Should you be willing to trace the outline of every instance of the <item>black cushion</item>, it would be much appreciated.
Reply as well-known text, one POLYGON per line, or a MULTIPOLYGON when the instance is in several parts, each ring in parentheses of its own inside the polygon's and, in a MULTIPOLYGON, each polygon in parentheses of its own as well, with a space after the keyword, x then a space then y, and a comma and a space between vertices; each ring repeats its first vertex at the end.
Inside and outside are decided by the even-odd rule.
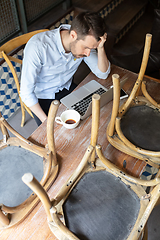
POLYGON ((121 240, 126 239, 134 225, 137 218, 140 207, 139 199, 136 194, 132 191, 130 187, 124 184, 121 180, 110 173, 105 171, 100 171, 94 172, 87 173, 82 177, 78 183, 74 188, 71 193, 68 197, 65 203, 63 208, 67 227, 79 238, 82 240, 121 240))
POLYGON ((147 106, 137 106, 129 109, 126 114, 122 117, 121 124, 121 128, 123 133, 127 139, 135 145, 141 148, 152 151, 160 151, 160 112, 156 109, 151 108, 147 106))

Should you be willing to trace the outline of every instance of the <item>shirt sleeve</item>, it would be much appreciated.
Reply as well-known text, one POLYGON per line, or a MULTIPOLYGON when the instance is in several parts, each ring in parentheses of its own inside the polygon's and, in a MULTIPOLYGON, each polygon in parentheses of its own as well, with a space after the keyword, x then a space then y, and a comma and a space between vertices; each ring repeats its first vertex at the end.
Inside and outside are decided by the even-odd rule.
POLYGON ((22 66, 21 80, 20 89, 20 95, 23 102, 29 107, 33 106, 34 105, 38 102, 38 100, 34 92, 35 87, 36 85, 36 81, 38 73, 41 71, 42 65, 41 57, 40 52, 38 48, 38 42, 32 40, 28 42, 24 50, 24 56, 22 66))
POLYGON ((109 74, 111 69, 111 65, 109 61, 109 66, 106 72, 103 72, 99 70, 98 65, 98 58, 97 51, 94 49, 92 49, 89 57, 84 57, 84 61, 88 66, 91 70, 98 78, 105 79, 107 78, 109 74))

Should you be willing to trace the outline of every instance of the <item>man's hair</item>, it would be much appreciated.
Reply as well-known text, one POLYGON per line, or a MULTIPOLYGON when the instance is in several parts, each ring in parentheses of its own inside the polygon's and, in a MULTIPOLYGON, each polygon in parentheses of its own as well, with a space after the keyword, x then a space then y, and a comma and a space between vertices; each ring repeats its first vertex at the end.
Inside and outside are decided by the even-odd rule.
POLYGON ((102 37, 106 31, 106 25, 103 19, 104 18, 101 18, 99 14, 92 12, 82 12, 73 19, 71 26, 70 31, 74 30, 77 34, 77 39, 83 39, 88 35, 93 35, 98 42, 100 39, 100 37, 102 37))

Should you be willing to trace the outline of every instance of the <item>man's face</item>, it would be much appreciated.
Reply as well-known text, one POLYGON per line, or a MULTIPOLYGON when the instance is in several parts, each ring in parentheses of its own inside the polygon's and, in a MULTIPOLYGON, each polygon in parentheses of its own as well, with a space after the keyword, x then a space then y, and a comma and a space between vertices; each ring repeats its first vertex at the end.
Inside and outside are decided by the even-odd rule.
POLYGON ((84 57, 88 57, 90 54, 91 49, 96 49, 98 46, 99 42, 97 42, 97 40, 91 35, 87 35, 84 40, 78 40, 76 39, 70 43, 70 49, 74 57, 79 58, 84 57))

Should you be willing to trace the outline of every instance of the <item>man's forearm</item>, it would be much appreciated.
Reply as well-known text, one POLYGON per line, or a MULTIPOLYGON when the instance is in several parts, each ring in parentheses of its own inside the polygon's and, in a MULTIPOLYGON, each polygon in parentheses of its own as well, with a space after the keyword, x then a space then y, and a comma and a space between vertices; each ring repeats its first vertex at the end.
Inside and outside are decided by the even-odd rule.
POLYGON ((109 62, 107 57, 105 51, 104 45, 107 38, 107 33, 106 33, 102 36, 97 49, 98 53, 98 67, 100 71, 105 72, 107 71, 109 66, 109 62))
POLYGON ((39 104, 38 102, 37 104, 36 104, 31 107, 30 108, 33 113, 42 121, 40 122, 44 122, 47 118, 47 116, 42 109, 39 104))
POLYGON ((99 48, 97 49, 98 51, 98 67, 100 71, 105 72, 106 72, 109 66, 109 62, 107 57, 105 51, 104 47, 99 48))

